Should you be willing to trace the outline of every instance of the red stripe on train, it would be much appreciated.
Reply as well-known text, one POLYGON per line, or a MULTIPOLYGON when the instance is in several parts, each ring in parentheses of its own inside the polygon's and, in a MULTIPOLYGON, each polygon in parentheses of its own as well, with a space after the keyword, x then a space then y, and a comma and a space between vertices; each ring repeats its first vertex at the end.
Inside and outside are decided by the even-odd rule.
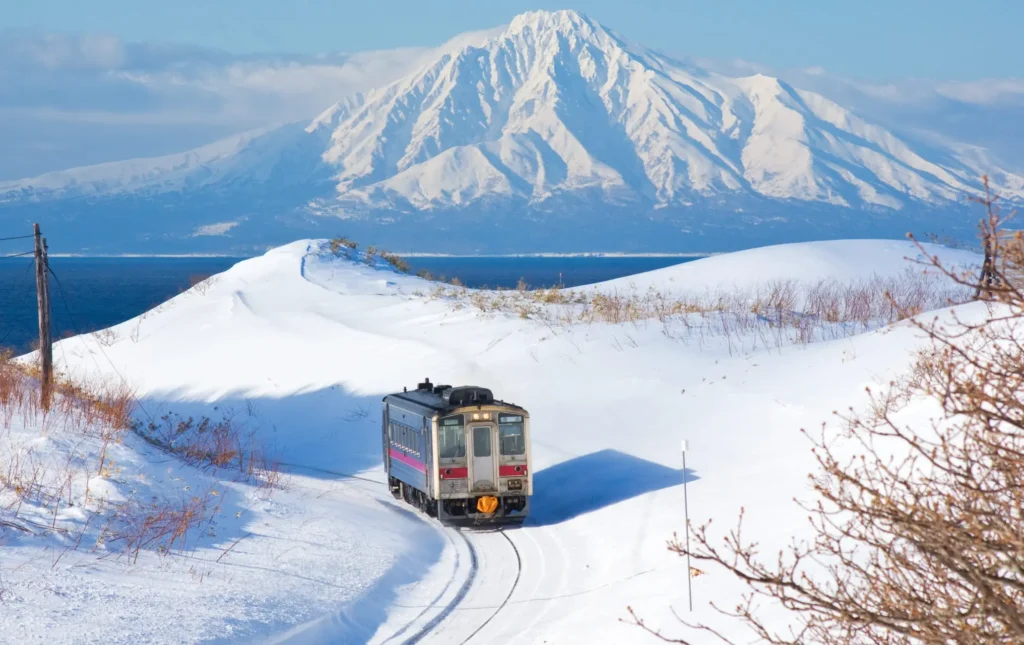
POLYGON ((440 479, 464 479, 468 478, 468 467, 452 467, 450 468, 443 468, 439 469, 440 479))
POLYGON ((499 477, 506 477, 525 476, 528 471, 527 464, 522 464, 520 465, 503 465, 499 466, 499 477))
POLYGON ((427 470, 425 464, 402 452, 393 448, 391 448, 389 452, 391 458, 415 469, 425 474, 427 470))

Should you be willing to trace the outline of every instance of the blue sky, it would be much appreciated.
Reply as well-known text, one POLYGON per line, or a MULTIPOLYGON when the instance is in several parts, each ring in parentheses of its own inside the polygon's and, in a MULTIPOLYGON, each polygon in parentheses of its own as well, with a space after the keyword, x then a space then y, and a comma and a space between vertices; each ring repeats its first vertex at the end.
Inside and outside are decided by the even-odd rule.
POLYGON ((777 68, 822 67, 829 72, 875 81, 908 78, 955 80, 1023 76, 1024 50, 1019 38, 1024 20, 1024 3, 1017 0, 858 0, 839 2, 832 0, 631 0, 577 0, 572 6, 562 3, 477 0, 353 1, 327 0, 33 0, 9 2, 0 15, 0 27, 37 27, 56 30, 106 32, 131 41, 189 43, 236 52, 283 52, 310 53, 435 45, 460 32, 503 24, 516 14, 529 9, 577 9, 634 40, 678 55, 719 59, 744 59, 777 68))

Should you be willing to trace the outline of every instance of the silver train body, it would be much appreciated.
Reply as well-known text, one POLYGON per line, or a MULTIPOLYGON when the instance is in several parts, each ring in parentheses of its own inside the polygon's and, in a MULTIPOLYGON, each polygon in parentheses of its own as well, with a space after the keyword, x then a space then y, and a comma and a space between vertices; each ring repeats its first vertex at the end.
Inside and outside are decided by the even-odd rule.
POLYGON ((523 522, 528 514, 532 483, 530 452, 530 419, 526 410, 516 405, 494 399, 490 389, 473 386, 455 387, 431 384, 429 378, 414 389, 384 396, 382 403, 382 432, 384 464, 392 494, 447 524, 479 525, 523 522))

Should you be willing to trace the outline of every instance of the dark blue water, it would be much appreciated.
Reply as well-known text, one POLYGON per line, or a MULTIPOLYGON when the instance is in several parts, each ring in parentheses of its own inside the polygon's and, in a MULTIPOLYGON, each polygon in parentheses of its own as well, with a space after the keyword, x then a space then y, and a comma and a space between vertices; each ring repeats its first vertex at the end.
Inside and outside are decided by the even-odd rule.
MULTIPOLYGON (((49 283, 51 306, 51 334, 54 339, 105 328, 139 315, 189 288, 190 282, 225 270, 237 262, 240 258, 62 258, 50 258, 50 265, 57 280, 51 277, 49 283)), ((0 258, 0 346, 12 347, 20 353, 28 350, 38 337, 38 321, 34 265, 31 257, 0 258)))
MULTIPOLYGON (((54 339, 102 329, 135 317, 186 290, 196 281, 229 268, 241 258, 50 258, 50 265, 58 281, 50 279, 52 332, 54 339)), ((415 257, 408 260, 414 272, 423 269, 438 277, 458 278, 469 287, 515 287, 521 278, 531 287, 563 286, 570 287, 612 279, 688 261, 692 258, 640 257, 542 257, 503 258, 483 257, 415 257)), ((12 347, 18 353, 29 351, 38 334, 35 277, 32 257, 0 258, 0 346, 12 347)))

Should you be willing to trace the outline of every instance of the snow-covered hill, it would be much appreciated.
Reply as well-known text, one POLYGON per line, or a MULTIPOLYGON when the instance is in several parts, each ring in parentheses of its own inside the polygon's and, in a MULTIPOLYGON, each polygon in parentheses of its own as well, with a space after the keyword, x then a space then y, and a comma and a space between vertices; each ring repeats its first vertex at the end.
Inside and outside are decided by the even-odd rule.
MULTIPOLYGON (((1004 198, 1024 200, 1024 178, 999 168, 981 151, 960 146, 909 144, 828 99, 768 76, 730 77, 687 65, 628 41, 575 11, 523 13, 502 29, 470 34, 440 47, 412 73, 384 87, 338 102, 309 124, 295 124, 243 136, 180 155, 76 169, 0 185, 0 201, 8 209, 58 202, 105 201, 107 210, 129 208, 139 218, 147 211, 188 203, 190 224, 223 223, 226 203, 238 238, 274 238, 265 222, 287 220, 284 226, 337 226, 339 217, 377 241, 418 242, 428 250, 471 228, 468 240, 501 233, 510 247, 526 233, 547 241, 546 250, 563 250, 565 232, 599 223, 619 229, 588 237, 589 250, 623 250, 622 231, 635 231, 639 246, 706 247, 757 223, 770 240, 806 239, 808 226, 823 237, 903 233, 921 213, 956 210, 980 189, 979 175, 987 172, 1004 198), (398 230, 397 223, 436 231, 432 239, 398 230)), ((193 229, 165 231, 173 238, 195 233, 193 229)), ((933 232, 951 222, 931 218, 933 232)), ((146 224, 163 232, 168 224, 149 220, 146 224)), ((492 239, 482 246, 500 248, 492 239)))
MULTIPOLYGON (((74 374, 130 381, 149 415, 230 415, 288 463, 289 485, 267 501, 242 484, 216 481, 227 472, 194 473, 130 435, 115 455, 118 468, 92 478, 92 490, 173 494, 216 482, 225 500, 216 531, 180 555, 145 554, 136 567, 90 545, 56 559, 66 544, 21 536, 0 550, 0 634, 18 634, 19 642, 84 643, 151 643, 268 642, 360 643, 461 642, 478 628, 481 642, 528 644, 548 642, 648 643, 651 637, 620 622, 629 604, 654 627, 678 633, 673 611, 686 610, 686 563, 665 551, 665 541, 684 526, 679 439, 688 439, 690 518, 731 528, 742 506, 747 509, 744 532, 770 554, 807 529, 805 512, 791 500, 808 495, 806 476, 814 466, 809 444, 799 431, 832 419, 831 411, 865 403, 864 385, 887 382, 907 369, 921 338, 906 322, 829 342, 739 350, 760 335, 750 328, 714 329, 693 318, 687 334, 669 334, 659 321, 564 324, 523 318, 515 312, 489 311, 434 295, 435 285, 358 257, 336 257, 320 242, 302 240, 239 264, 207 284, 106 332, 61 341, 53 353, 60 368, 74 374), (532 411, 536 492, 528 525, 509 533, 522 562, 499 535, 453 532, 408 512, 391 498, 380 478, 379 402, 382 395, 426 377, 445 382, 482 384, 532 411)), ((643 291, 724 286, 750 290, 766 279, 853 281, 902 275, 919 252, 908 242, 850 241, 782 246, 703 259, 629 278, 643 291)), ((738 601, 737 587, 726 573, 711 570, 693 581, 695 621, 708 621, 734 636, 707 602, 730 608, 738 601)), ((39 456, 86 449, 58 435, 40 436, 38 428, 15 429, 39 456)), ((972 255, 931 246, 947 264, 978 262, 972 255)), ((81 526, 78 501, 56 521, 81 526)), ((610 295, 629 287, 617 281, 589 287, 610 295)), ((924 425, 933 412, 920 404, 911 410, 924 425)))

